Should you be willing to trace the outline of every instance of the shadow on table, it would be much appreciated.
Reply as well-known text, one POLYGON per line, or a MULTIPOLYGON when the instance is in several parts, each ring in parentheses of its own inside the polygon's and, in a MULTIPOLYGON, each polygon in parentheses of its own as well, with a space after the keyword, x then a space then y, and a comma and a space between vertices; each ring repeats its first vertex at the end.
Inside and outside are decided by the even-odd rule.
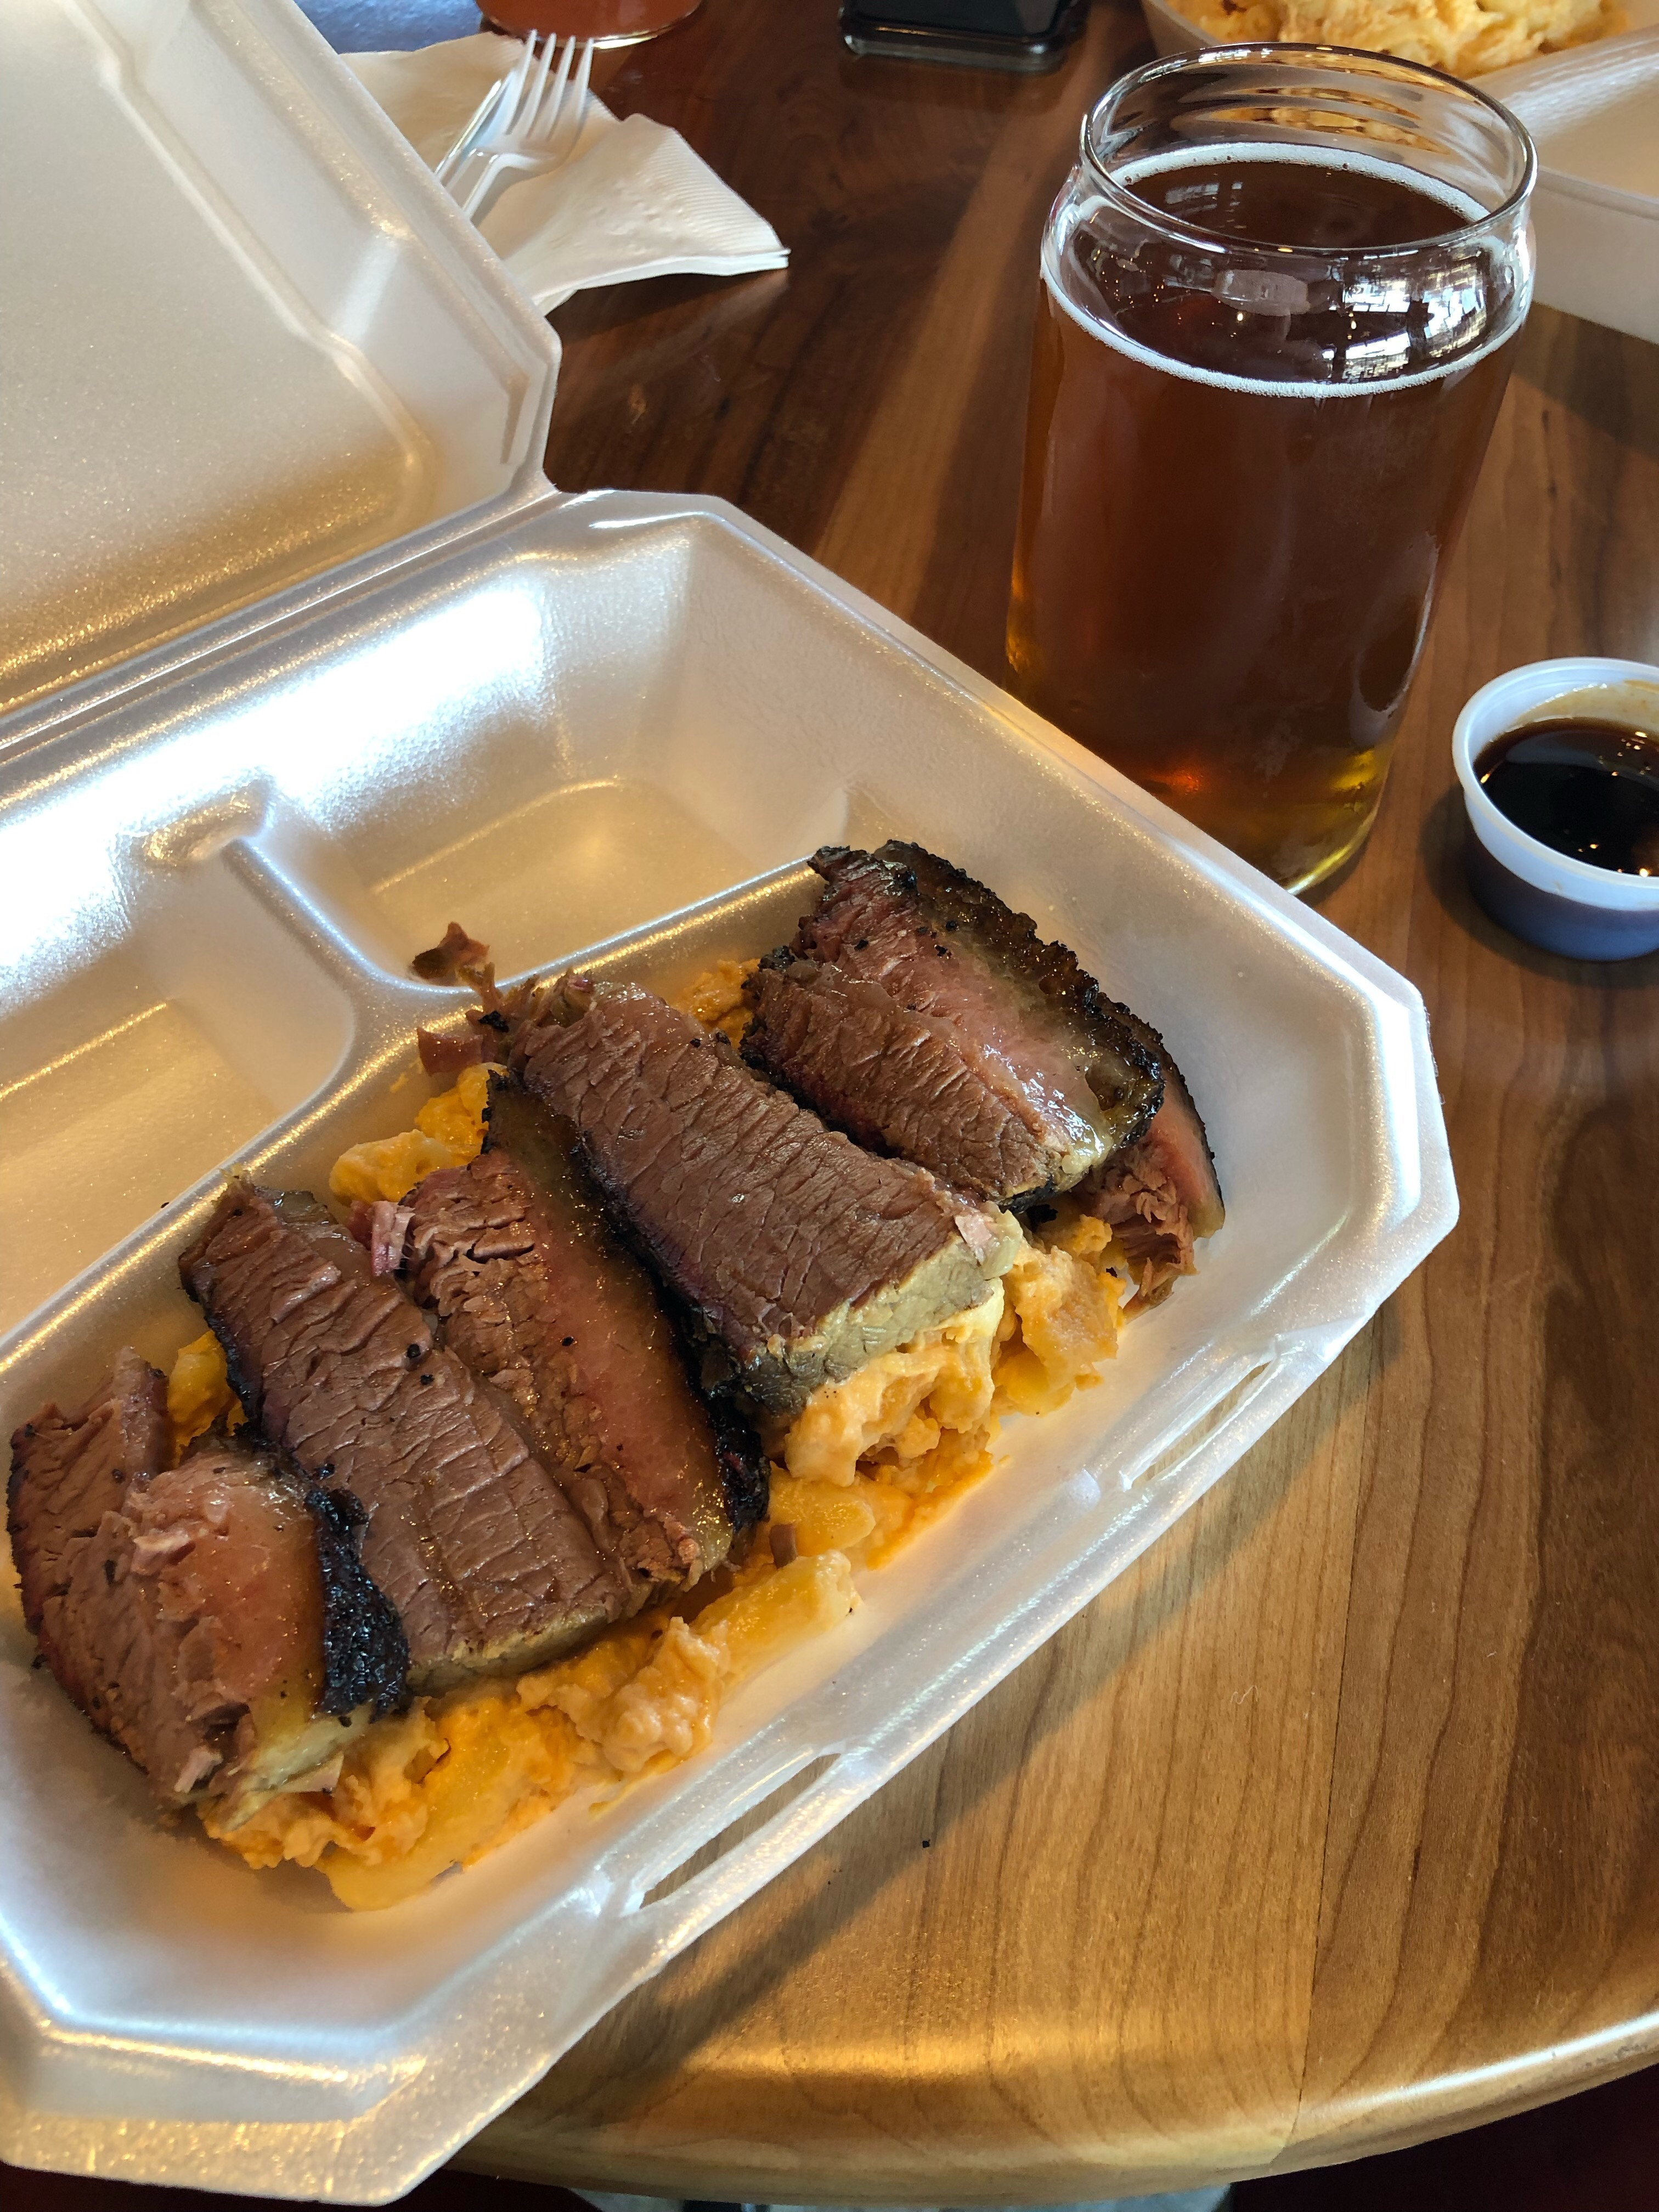
POLYGON ((1659 2070, 1647 2070, 1487 2126, 1355 2163, 1241 2184, 1233 2191, 1228 2212, 1652 2212, 1659 2201, 1659 2070))
MULTIPOLYGON (((1431 888, 1449 918, 1485 949, 1538 975, 1569 984, 1599 986, 1609 989, 1650 989, 1659 979, 1659 951, 1622 961, 1600 962, 1572 960, 1532 946, 1494 922, 1474 898, 1462 863, 1465 818, 1461 787, 1443 793, 1426 815, 1419 842, 1419 858, 1431 888)), ((1656 2185, 1655 2205, 1659 2208, 1659 2185, 1656 2185)))
POLYGON ((611 484, 696 492, 702 486, 708 447, 719 438, 728 415, 768 374, 752 362, 758 331, 776 310, 788 284, 788 271, 775 270, 737 278, 692 276, 653 278, 580 293, 553 312, 551 319, 566 349, 550 431, 545 465, 550 481, 573 494, 611 484))
POLYGON ((1632 337, 1558 313, 1534 316, 1523 334, 1513 374, 1601 434, 1650 459, 1659 459, 1659 349, 1632 337))
POLYGON ((688 274, 621 282, 579 292, 551 311, 550 318, 566 345, 634 325, 647 327, 654 318, 692 304, 705 307, 710 316, 707 327, 711 333, 744 320, 758 307, 767 306, 787 286, 788 270, 770 270, 740 276, 688 274))

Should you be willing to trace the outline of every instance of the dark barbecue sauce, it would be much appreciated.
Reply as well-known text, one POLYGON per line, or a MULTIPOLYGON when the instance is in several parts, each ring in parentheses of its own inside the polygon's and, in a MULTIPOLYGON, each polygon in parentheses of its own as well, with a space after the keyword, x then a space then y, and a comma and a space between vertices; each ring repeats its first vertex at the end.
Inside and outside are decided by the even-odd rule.
POLYGON ((1629 725, 1566 716, 1529 723, 1495 739, 1480 751, 1474 766, 1477 778, 1498 809, 1524 832, 1553 850, 1612 871, 1649 876, 1659 875, 1659 735, 1629 725))

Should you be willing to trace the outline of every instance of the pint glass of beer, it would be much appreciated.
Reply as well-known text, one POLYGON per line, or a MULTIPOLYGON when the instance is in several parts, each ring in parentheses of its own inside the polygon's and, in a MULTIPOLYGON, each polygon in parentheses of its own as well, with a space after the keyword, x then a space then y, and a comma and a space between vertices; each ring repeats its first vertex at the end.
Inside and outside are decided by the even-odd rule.
POLYGON ((1521 125, 1473 87, 1392 58, 1324 48, 1242 45, 1158 62, 1121 80, 1085 120, 1079 162, 1051 213, 1045 236, 1008 644, 1014 689, 1048 718, 1288 887, 1310 889, 1357 853, 1371 824, 1436 593, 1475 482, 1529 302, 1533 264, 1527 213, 1535 156, 1521 125))

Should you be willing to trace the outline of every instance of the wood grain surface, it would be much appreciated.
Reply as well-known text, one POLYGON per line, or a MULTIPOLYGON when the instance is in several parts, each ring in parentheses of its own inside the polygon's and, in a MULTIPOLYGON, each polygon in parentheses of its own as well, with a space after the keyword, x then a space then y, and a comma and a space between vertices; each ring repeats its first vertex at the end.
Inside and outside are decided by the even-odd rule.
MULTIPOLYGON (((707 2197, 972 2203, 1078 2199, 1313 2165, 1433 2135, 1635 2067, 1659 2054, 1659 1474, 1654 1275, 1659 1252, 1659 960, 1594 969, 1529 952, 1486 922, 1465 890, 1448 738, 1457 706, 1485 678, 1524 659, 1582 651, 1659 659, 1659 351, 1540 309, 1530 324, 1370 848, 1324 911, 1419 985, 1430 1006, 1464 1209, 1459 1229, 1291 1414, 1154 1551, 879 1797, 596 2030, 465 2154, 483 2171, 707 2197)), ((789 270, 738 282, 676 280, 578 298, 556 317, 567 348, 548 466, 562 487, 638 486, 722 494, 999 679, 1039 233, 1091 98, 1145 46, 1138 12, 1100 6, 1064 70, 1035 82, 847 56, 828 0, 708 0, 692 24, 610 68, 609 98, 678 127, 792 246, 789 270)))
MULTIPOLYGON (((1419 985, 1429 1004, 1464 1211, 1458 1230, 1291 1415, 1153 1552, 878 1798, 602 2025, 468 2151, 468 2163, 503 2174, 744 2200, 1054 2202, 1311 2166, 1445 2131, 1638 2066, 1659 2055, 1659 958, 1598 969, 1532 953, 1486 922, 1465 889, 1449 731, 1470 690, 1522 659, 1589 651, 1659 659, 1659 350, 1539 309, 1528 328, 1369 850, 1323 910, 1419 985)), ((577 299, 556 318, 568 347, 548 467, 564 489, 615 484, 722 494, 999 679, 1039 232, 1092 95, 1144 46, 1138 13, 1099 7, 1066 69, 1036 82, 847 57, 828 0, 708 0, 698 20, 614 70, 608 96, 680 128, 792 246, 789 271, 733 283, 684 280, 577 299)))

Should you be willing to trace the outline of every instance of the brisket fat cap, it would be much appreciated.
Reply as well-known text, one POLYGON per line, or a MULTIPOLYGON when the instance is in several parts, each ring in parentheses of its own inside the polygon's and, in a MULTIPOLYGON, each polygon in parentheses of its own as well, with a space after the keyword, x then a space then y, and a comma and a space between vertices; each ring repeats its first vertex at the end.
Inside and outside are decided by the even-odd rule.
POLYGON ((429 1176, 412 1195, 410 1284, 417 1302, 438 1315, 448 1348, 510 1401, 538 1453, 575 1503, 601 1548, 619 1557, 641 1601, 658 1589, 691 1582, 726 1557, 735 1534, 764 1504, 766 1468, 752 1431, 738 1441, 741 1469, 729 1466, 721 1436, 690 1376, 684 1346, 651 1275, 614 1228, 599 1193, 574 1153, 574 1133, 504 1075, 493 1080, 487 1149, 471 1164, 429 1176))
POLYGON ((630 1595, 617 1563, 600 1554, 587 1525, 528 1444, 504 1399, 477 1382, 396 1282, 373 1275, 369 1255, 307 1194, 274 1194, 237 1184, 228 1189, 200 1239, 180 1260, 181 1276, 224 1346, 232 1384, 267 1435, 313 1485, 349 1491, 365 1511, 362 1565, 400 1618, 409 1646, 410 1686, 433 1690, 480 1672, 511 1671, 543 1662, 629 1607, 630 1595))
POLYGON ((327 1607, 313 1522, 298 1486, 276 1469, 271 1454, 241 1443, 205 1444, 170 1469, 163 1379, 131 1352, 121 1352, 110 1378, 77 1417, 49 1407, 15 1437, 9 1514, 29 1617, 57 1680, 94 1724, 128 1751, 166 1802, 239 1796, 252 1804, 317 1766, 341 1741, 338 1722, 326 1714, 332 1690, 325 1626, 327 1607))
POLYGON ((634 986, 599 991, 564 980, 516 1036, 512 1064, 532 1092, 575 1127, 587 1168, 666 1282, 732 1359, 742 1389, 770 1413, 796 1413, 823 1381, 836 1380, 981 1299, 1018 1248, 1018 1229, 1006 1215, 973 1205, 921 1169, 871 1156, 750 1072, 690 1018, 634 986))
POLYGON ((1047 1188, 1065 1189, 1147 1129, 1162 1101, 1164 1069, 1152 1035, 1103 994, 1066 946, 1041 939, 1030 917, 1012 911, 986 887, 922 848, 895 841, 873 853, 825 847, 811 860, 827 887, 818 908, 801 921, 793 948, 796 956, 882 988, 904 1012, 938 1025, 985 1086, 1024 1124, 1045 1154, 1047 1188))

